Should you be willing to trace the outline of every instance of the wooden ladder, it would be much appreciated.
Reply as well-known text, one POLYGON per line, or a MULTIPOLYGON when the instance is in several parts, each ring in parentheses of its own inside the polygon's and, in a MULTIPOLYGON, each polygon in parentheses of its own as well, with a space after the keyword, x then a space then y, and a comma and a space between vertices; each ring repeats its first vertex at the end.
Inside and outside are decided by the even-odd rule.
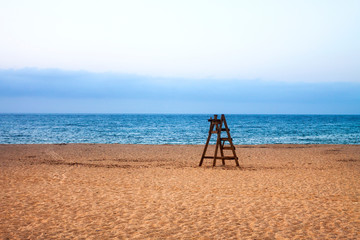
POLYGON ((238 158, 235 151, 235 147, 232 141, 232 139, 230 135, 230 130, 228 127, 224 114, 222 114, 220 119, 217 119, 218 115, 214 115, 214 119, 210 118, 208 121, 210 122, 210 126, 209 133, 204 149, 199 165, 200 166, 202 166, 204 158, 205 159, 213 159, 213 166, 217 165, 216 164, 216 160, 218 159, 222 159, 222 164, 225 165, 225 160, 235 160, 236 166, 239 166, 238 158), (217 134, 217 140, 215 148, 214 156, 206 156, 206 153, 211 137, 212 134, 217 134), (224 151, 225 150, 231 150, 232 154, 231 156, 225 156, 224 151), (227 136, 227 137, 223 138, 221 135, 222 132, 226 132, 227 136), (218 149, 220 149, 220 152, 221 156, 218 156, 218 149), (225 142, 229 142, 229 144, 225 146, 225 142))

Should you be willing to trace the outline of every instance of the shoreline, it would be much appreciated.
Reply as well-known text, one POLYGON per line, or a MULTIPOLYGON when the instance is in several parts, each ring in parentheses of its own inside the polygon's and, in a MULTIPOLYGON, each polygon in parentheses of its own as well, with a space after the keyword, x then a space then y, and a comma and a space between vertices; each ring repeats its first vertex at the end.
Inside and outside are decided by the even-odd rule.
MULTIPOLYGON (((163 144, 147 144, 139 143, 141 144, 127 143, 87 143, 81 142, 83 143, 0 143, 0 147, 2 145, 6 146, 9 145, 132 145, 137 146, 135 145, 143 146, 141 145, 148 146, 205 146, 205 142, 204 144, 167 144, 169 143, 163 144)), ((341 145, 348 146, 360 146, 360 143, 352 144, 336 144, 330 143, 332 144, 322 143, 310 143, 306 144, 302 143, 270 143, 268 144, 234 144, 234 145, 239 147, 246 146, 276 146, 289 145, 289 146, 293 145, 312 146, 312 145, 317 146, 333 146, 331 145, 338 146, 336 145, 343 146, 341 145)), ((215 145, 215 143, 213 144, 208 144, 211 145, 215 145)))
POLYGON ((262 239, 287 238, 328 239, 333 238, 356 239, 360 224, 359 219, 360 145, 294 144, 235 145, 241 167, 236 167, 234 161, 228 161, 224 167, 218 162, 216 167, 212 167, 212 159, 205 160, 202 167, 198 167, 204 145, 159 145, 70 143, 66 144, 0 144, 0 194, 1 198, 0 213, 0 239, 27 238, 86 238, 177 239, 181 238, 200 239, 262 239))

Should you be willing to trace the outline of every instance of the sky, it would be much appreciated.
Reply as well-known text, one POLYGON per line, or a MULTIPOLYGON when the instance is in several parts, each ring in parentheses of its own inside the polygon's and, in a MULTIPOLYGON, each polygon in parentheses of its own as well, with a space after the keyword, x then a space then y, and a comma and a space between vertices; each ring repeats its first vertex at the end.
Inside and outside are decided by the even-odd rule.
POLYGON ((150 0, 114 1, 110 0, 96 1, 70 1, 20 0, 0 1, 0 112, 7 113, 25 112, 46 113, 236 113, 315 114, 360 114, 360 13, 360 1, 354 0, 333 1, 329 0, 279 1, 203 0, 181 1, 150 0))

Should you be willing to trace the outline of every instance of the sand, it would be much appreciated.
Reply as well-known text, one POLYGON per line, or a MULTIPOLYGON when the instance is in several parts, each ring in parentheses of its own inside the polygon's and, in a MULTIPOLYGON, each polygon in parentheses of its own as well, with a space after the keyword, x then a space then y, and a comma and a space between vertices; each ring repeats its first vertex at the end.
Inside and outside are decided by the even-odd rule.
POLYGON ((0 239, 107 239, 111 238, 126 239, 360 239, 360 145, 277 145, 237 146, 236 150, 242 168, 235 167, 234 161, 227 161, 227 166, 221 166, 220 160, 215 168, 211 167, 211 160, 205 160, 203 167, 197 167, 204 146, 168 145, 71 144, 50 145, 0 145, 0 239))

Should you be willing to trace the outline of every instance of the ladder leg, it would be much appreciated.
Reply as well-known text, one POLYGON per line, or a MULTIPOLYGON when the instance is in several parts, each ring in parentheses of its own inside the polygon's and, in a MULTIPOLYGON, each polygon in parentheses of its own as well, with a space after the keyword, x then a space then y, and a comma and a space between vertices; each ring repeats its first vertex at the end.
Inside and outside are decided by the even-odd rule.
POLYGON ((232 152, 235 159, 236 165, 237 166, 239 167, 240 166, 239 163, 238 158, 236 154, 235 147, 232 141, 229 130, 225 117, 224 113, 223 115, 222 113, 221 118, 222 122, 224 123, 224 127, 225 127, 228 138, 228 140, 232 149, 232 152))
MULTIPOLYGON (((218 130, 218 135, 220 138, 220 145, 219 143, 221 157, 224 157, 224 153, 223 149, 224 143, 221 142, 221 132, 222 126, 222 122, 221 120, 220 126, 218 130)), ((224 167, 225 163, 225 161, 223 158, 222 160, 222 164, 224 167)))
MULTIPOLYGON (((220 144, 220 152, 222 157, 224 157, 223 146, 223 144, 220 144)), ((225 165, 225 161, 226 160, 222 159, 222 165, 225 165)))
POLYGON ((236 166, 239 167, 240 167, 238 160, 238 159, 239 158, 235 157, 236 166))
POLYGON ((216 164, 216 161, 218 149, 219 148, 221 147, 219 145, 221 144, 220 135, 218 134, 216 145, 215 150, 213 164, 213 168, 216 164))
POLYGON ((210 127, 210 128, 208 136, 204 149, 199 165, 200 166, 202 166, 203 162, 208 146, 209 142, 211 138, 212 133, 214 126, 211 122, 210 127))
POLYGON ((229 141, 231 148, 232 146, 232 152, 235 159, 236 165, 237 166, 239 167, 240 166, 238 160, 238 158, 236 154, 235 147, 231 139, 232 138, 228 138, 231 140, 229 141))

